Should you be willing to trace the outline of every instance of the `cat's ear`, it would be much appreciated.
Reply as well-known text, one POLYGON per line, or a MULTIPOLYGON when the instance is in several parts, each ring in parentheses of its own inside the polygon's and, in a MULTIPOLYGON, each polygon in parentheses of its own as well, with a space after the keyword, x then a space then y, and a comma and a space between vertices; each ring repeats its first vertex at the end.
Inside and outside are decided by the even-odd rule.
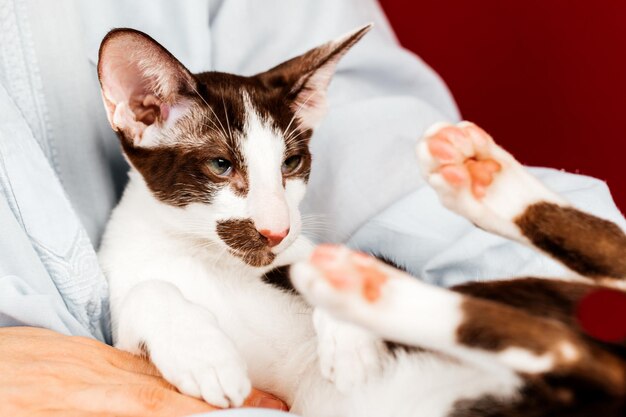
POLYGON ((159 145, 162 129, 171 125, 189 109, 190 100, 186 99, 196 88, 196 81, 192 74, 174 57, 163 47, 146 34, 132 29, 115 29, 108 33, 101 43, 98 64, 98 72, 102 95, 109 121, 113 129, 121 132, 130 145, 138 147, 152 147, 159 145))
POLYGON ((326 95, 327 89, 339 61, 355 43, 359 41, 371 28, 371 23, 337 39, 310 50, 303 54, 287 61, 263 73, 257 75, 267 87, 284 89, 303 127, 314 128, 320 122, 326 111, 326 95))

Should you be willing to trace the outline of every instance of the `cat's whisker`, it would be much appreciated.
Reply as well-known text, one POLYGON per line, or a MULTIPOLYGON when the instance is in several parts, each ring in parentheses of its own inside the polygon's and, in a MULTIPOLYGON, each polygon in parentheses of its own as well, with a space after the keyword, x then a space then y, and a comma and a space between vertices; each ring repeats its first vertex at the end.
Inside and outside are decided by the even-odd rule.
POLYGON ((217 266, 222 259, 229 251, 227 248, 223 248, 216 258, 213 264, 213 267, 217 267, 217 266))
POLYGON ((222 93, 221 97, 223 105, 225 117, 227 122, 228 132, 230 139, 233 140, 232 132, 229 121, 228 113, 226 107, 224 97, 222 93))
POLYGON ((315 218, 317 217, 309 218, 301 217, 301 219, 303 222, 310 223, 318 223, 329 224, 329 220, 322 218, 315 218))
POLYGON ((209 119, 208 119, 212 124, 213 125, 209 125, 205 123, 202 123, 201 126, 203 126, 213 130, 215 133, 221 136, 222 134, 218 127, 213 120, 209 119))
POLYGON ((209 109, 214 116, 217 121, 218 122, 225 137, 228 137, 228 135, 221 121, 218 117, 213 108, 209 106, 209 109))
POLYGON ((324 238, 327 233, 331 231, 330 229, 325 229, 327 230, 321 229, 312 229, 306 228, 308 229, 302 229, 302 234, 309 235, 307 236, 314 235, 320 238, 324 238))
MULTIPOLYGON (((229 121, 228 113, 226 107, 223 95, 222 93, 221 97, 224 109, 224 113, 226 118, 228 130, 228 134, 231 142, 235 143, 235 141, 233 137, 231 127, 229 121)), ((233 156, 236 155, 236 154, 230 143, 227 141, 225 141, 226 145, 230 151, 233 156)))
POLYGON ((213 115, 220 125, 223 133, 226 137, 227 135, 226 131, 223 125, 213 109, 204 98, 198 91, 194 86, 191 86, 192 89, 205 104, 210 111, 211 111, 213 115))
MULTIPOLYGON (((218 135, 226 137, 224 132, 220 130, 213 120, 209 119, 207 120, 213 124, 209 125, 205 123, 201 125, 209 128, 218 135)), ((231 153, 232 155, 236 154, 234 150, 229 141, 225 141, 222 143, 224 143, 231 153)), ((231 141, 235 142, 232 138, 232 132, 231 134, 231 141)), ((230 131, 230 126, 229 129, 230 131)))
POLYGON ((301 217, 301 219, 303 222, 310 223, 323 223, 330 224, 330 220, 326 218, 322 217, 301 217))
POLYGON ((302 229, 302 233, 307 234, 315 233, 316 234, 325 234, 331 231, 332 230, 328 228, 318 227, 303 227, 302 229))
MULTIPOLYGON (((303 107, 310 99, 312 97, 317 93, 317 91, 313 91, 304 101, 304 102, 300 104, 298 108, 292 117, 286 129, 284 130, 283 135, 286 139, 287 140, 292 133, 289 132, 289 129, 303 107)), ((294 132, 296 127, 294 125, 294 132)))
POLYGON ((303 220, 302 223, 302 227, 321 227, 330 228, 331 226, 329 222, 317 220, 303 220))
POLYGON ((296 141, 294 140, 304 133, 308 131, 306 130, 300 130, 295 136, 287 138, 286 141, 287 144, 292 144, 292 143, 296 141))
POLYGON ((323 215, 301 215, 301 220, 303 228, 315 226, 322 227, 329 229, 331 228, 331 222, 323 215))
POLYGON ((333 229, 329 221, 327 220, 325 215, 317 214, 309 214, 301 216, 302 225, 301 230, 303 235, 309 237, 318 242, 323 242, 328 240, 328 235, 333 233, 333 229))

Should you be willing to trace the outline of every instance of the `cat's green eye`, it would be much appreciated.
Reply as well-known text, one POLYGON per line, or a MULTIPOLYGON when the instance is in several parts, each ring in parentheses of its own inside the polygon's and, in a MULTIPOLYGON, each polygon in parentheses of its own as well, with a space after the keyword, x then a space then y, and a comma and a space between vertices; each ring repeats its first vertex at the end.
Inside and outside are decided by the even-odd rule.
POLYGON ((222 158, 213 158, 208 163, 208 167, 213 174, 220 176, 227 176, 231 173, 232 169, 232 164, 229 160, 222 158))
POLYGON ((295 155, 288 158, 284 161, 281 169, 283 174, 287 175, 297 170, 300 166, 302 162, 302 157, 299 155, 295 155))

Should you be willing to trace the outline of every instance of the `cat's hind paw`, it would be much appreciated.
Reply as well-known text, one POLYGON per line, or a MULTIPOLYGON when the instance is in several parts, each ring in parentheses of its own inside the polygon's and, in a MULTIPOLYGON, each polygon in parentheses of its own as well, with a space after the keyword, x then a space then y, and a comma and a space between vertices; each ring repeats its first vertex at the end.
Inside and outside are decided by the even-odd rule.
POLYGON ((298 263, 292 266, 290 275, 295 288, 314 306, 322 308, 338 319, 367 326, 372 318, 376 316, 376 311, 389 308, 393 303, 398 291, 398 286, 402 287, 408 281, 412 284, 415 279, 403 272, 391 267, 371 256, 359 252, 355 252, 343 246, 335 245, 320 245, 313 252, 309 260, 298 263))
POLYGON ((295 264, 291 270, 292 281, 297 290, 312 304, 323 308, 335 315, 351 312, 355 314, 362 303, 376 303, 382 295, 387 279, 386 275, 373 266, 377 261, 367 255, 351 251, 346 247, 334 245, 320 245, 313 252, 309 260, 295 264))
POLYGON ((491 136, 475 124, 468 122, 462 122, 456 125, 439 124, 429 128, 417 146, 417 153, 420 167, 425 178, 438 194, 441 201, 447 208, 465 217, 482 228, 501 235, 516 239, 520 238, 519 231, 513 220, 534 203, 545 201, 560 204, 564 202, 559 196, 549 190, 526 170, 514 157, 495 143, 491 136))

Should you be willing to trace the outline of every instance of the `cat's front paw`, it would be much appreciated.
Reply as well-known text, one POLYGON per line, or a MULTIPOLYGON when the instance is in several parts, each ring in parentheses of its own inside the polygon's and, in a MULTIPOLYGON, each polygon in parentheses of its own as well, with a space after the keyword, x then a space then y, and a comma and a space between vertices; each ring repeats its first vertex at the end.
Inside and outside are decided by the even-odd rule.
POLYGON ((247 368, 245 362, 238 353, 233 343, 217 327, 209 325, 192 329, 183 329, 175 335, 171 335, 154 338, 146 346, 151 359, 167 381, 171 383, 183 393, 192 396, 202 398, 209 403, 215 406, 224 408, 241 406, 251 391, 251 383, 247 374, 247 368))
POLYGON ((313 316, 314 323, 318 337, 318 353, 321 371, 324 377, 335 384, 339 391, 348 392, 355 387, 379 375, 382 369, 382 361, 386 352, 382 341, 367 331, 354 325, 339 321, 321 309, 316 309, 313 316))

